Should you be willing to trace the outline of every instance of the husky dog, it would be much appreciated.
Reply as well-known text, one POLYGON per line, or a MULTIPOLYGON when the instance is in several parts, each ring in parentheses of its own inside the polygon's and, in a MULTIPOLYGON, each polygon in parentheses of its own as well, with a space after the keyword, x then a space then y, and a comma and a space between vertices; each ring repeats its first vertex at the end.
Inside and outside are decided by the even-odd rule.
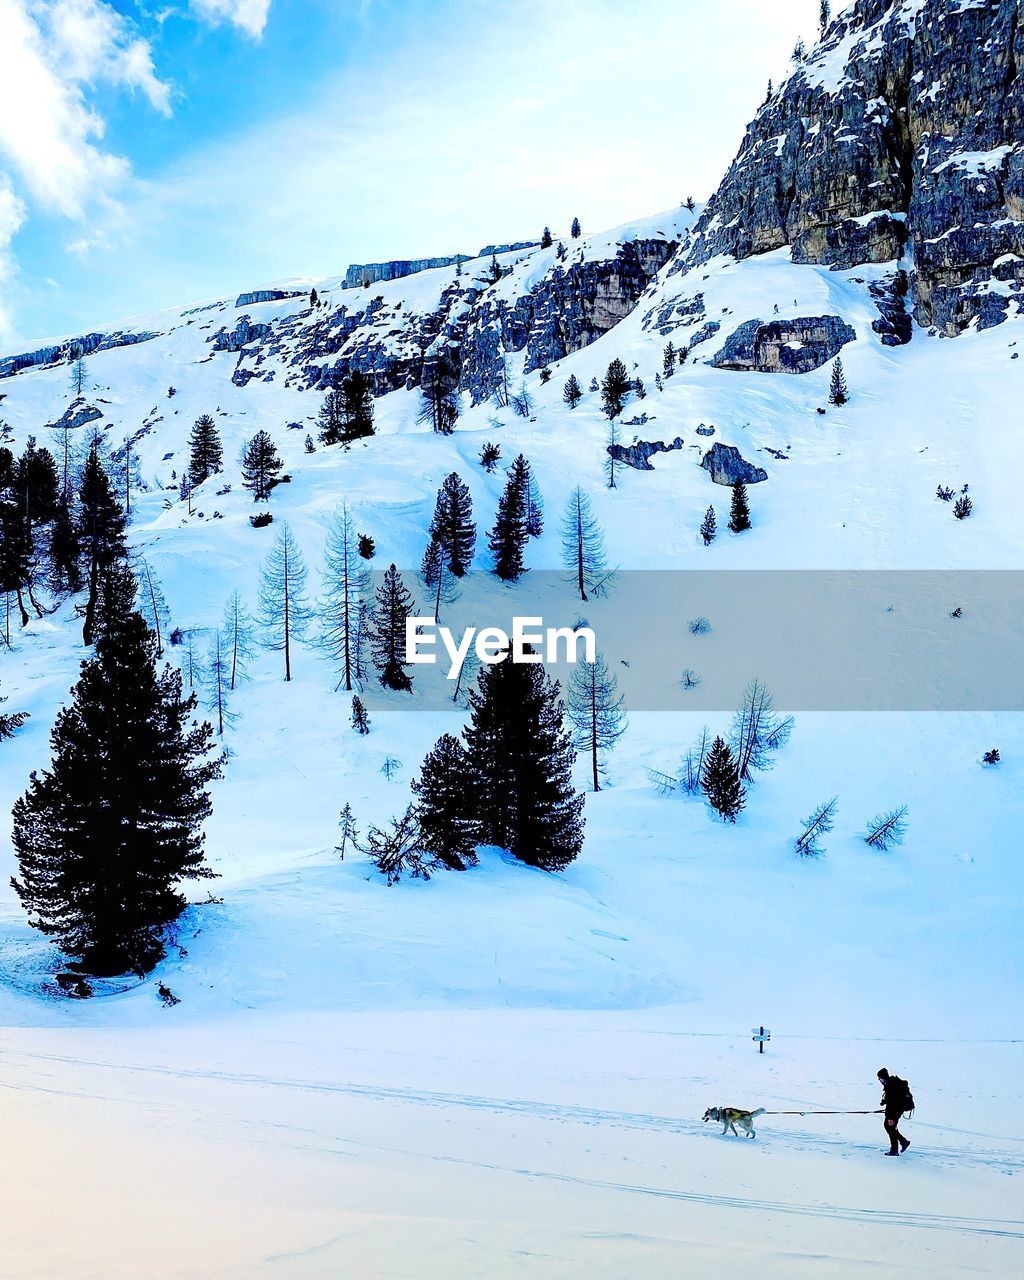
POLYGON ((753 1111, 747 1111, 729 1107, 710 1107, 706 1111, 703 1118, 704 1123, 710 1120, 723 1124, 722 1133, 723 1137, 730 1129, 734 1136, 740 1136, 736 1127, 737 1123, 745 1132, 748 1137, 752 1139, 756 1137, 753 1120, 764 1113, 763 1107, 753 1111))

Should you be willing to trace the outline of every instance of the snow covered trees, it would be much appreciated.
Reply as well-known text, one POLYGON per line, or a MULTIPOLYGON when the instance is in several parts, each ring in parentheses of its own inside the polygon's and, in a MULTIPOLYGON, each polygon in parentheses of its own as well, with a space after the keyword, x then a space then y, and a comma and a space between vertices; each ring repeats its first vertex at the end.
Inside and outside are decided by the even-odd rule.
POLYGON ((370 731, 370 720, 364 704, 358 695, 353 695, 351 707, 351 724, 354 731, 361 736, 367 736, 370 731))
POLYGON ((416 811, 422 846, 438 865, 450 870, 462 871, 478 863, 475 852, 477 826, 474 816, 474 807, 470 789, 468 756, 462 743, 450 734, 444 734, 424 759, 419 778, 413 782, 412 789, 417 798, 416 811))
POLYGON ((908 807, 904 805, 877 816, 870 821, 864 839, 869 846, 883 852, 902 843, 906 832, 908 807))
POLYGON ((283 465, 274 442, 266 431, 260 430, 245 446, 242 459, 242 470, 243 486, 252 492, 254 501, 267 501, 283 465))
POLYGON ((545 226, 542 235, 540 243, 540 248, 550 248, 553 243, 553 238, 549 227, 545 226))
POLYGON ((675 371, 676 357, 676 348, 670 340, 665 346, 663 350, 663 360, 662 373, 664 378, 668 378, 673 376, 675 371))
POLYGON ((172 668, 156 671, 151 636, 141 615, 132 612, 97 642, 95 656, 84 663, 70 703, 58 716, 51 735, 53 758, 50 768, 35 775, 13 810, 13 840, 20 868, 13 885, 35 928, 54 938, 85 974, 148 973, 164 954, 163 931, 186 907, 178 883, 214 875, 204 861, 202 824, 212 809, 207 786, 220 773, 220 760, 209 760, 211 726, 192 722, 195 700, 182 695, 181 674, 172 668))
POLYGON ((572 374, 566 382, 563 391, 563 401, 571 410, 576 408, 581 399, 583 394, 575 374, 572 374))
POLYGON ((630 390, 630 382, 625 365, 621 359, 617 357, 610 362, 601 386, 603 412, 611 419, 622 413, 626 397, 630 390))
POLYGON ((582 798, 573 791, 571 774, 575 753, 563 725, 563 710, 558 697, 558 686, 549 679, 541 664, 513 663, 510 658, 482 668, 477 689, 470 693, 471 722, 465 732, 471 790, 477 815, 479 842, 505 848, 524 863, 550 870, 561 870, 577 857, 583 840, 582 798))
POLYGON ((701 780, 703 790, 708 802, 724 820, 734 823, 745 804, 745 792, 731 750, 722 737, 718 736, 714 740, 704 762, 701 780))
POLYGON ((209 414, 202 414, 194 424, 190 438, 189 477, 193 486, 201 485, 208 477, 221 471, 223 452, 220 437, 213 419, 209 414))
POLYGON ((728 528, 735 533, 743 532, 751 528, 749 504, 746 487, 744 481, 738 480, 732 487, 732 493, 730 507, 730 517, 728 528))
POLYGON ((374 412, 373 387, 370 379, 361 369, 353 368, 342 382, 340 390, 341 401, 342 441, 347 442, 374 435, 374 412))
POLYGON ((445 567, 456 577, 462 577, 471 566, 476 544, 476 527, 473 521, 473 506, 469 489, 456 473, 452 472, 447 476, 438 493, 430 530, 431 539, 438 545, 445 567))
POLYGON ((578 239, 581 235, 581 225, 578 217, 574 217, 571 226, 570 234, 573 239, 578 239))
POLYGON ((228 656, 228 689, 234 691, 237 685, 248 678, 248 665, 254 655, 253 621, 236 589, 229 598, 225 606, 221 627, 228 656))
POLYGON ((417 419, 420 423, 429 424, 433 432, 448 435, 453 434, 460 411, 458 388, 459 371, 453 357, 445 350, 430 362, 424 364, 421 381, 421 404, 417 419))
POLYGON ((359 553, 358 537, 347 503, 343 503, 335 514, 326 539, 322 580, 322 594, 319 611, 321 643, 334 662, 339 673, 337 690, 343 686, 349 693, 355 688, 360 668, 359 644, 363 635, 362 617, 367 605, 370 588, 370 573, 359 553))
POLYGON ((307 569, 300 549, 288 524, 283 523, 261 572, 259 595, 260 622, 266 647, 284 653, 286 682, 292 679, 292 653, 294 642, 305 635, 311 615, 306 596, 307 569))
POLYGON ((494 526, 489 536, 489 547, 493 560, 493 571, 502 581, 513 582, 518 581, 526 571, 523 553, 529 536, 527 530, 526 497, 521 483, 511 471, 499 502, 494 526))
POLYGON ((594 663, 580 662, 574 665, 568 681, 568 717, 572 726, 574 744, 578 750, 587 752, 590 759, 594 792, 600 791, 599 772, 608 753, 626 729, 627 722, 623 706, 624 698, 618 692, 618 685, 603 656, 597 652, 594 663))
POLYGON ((833 365, 830 381, 829 402, 836 406, 842 406, 848 402, 849 394, 841 359, 837 357, 833 365))
POLYGON ((406 643, 406 620, 414 611, 414 602, 395 565, 391 564, 377 590, 375 605, 372 611, 370 641, 373 660, 378 671, 381 685, 385 688, 398 691, 411 691, 412 681, 405 669, 408 665, 406 643))
POLYGON ((588 601, 588 592, 597 595, 602 593, 608 574, 603 535, 592 510, 589 498, 578 485, 570 496, 561 524, 563 565, 573 576, 582 601, 588 601))
POLYGON ((717 535, 717 520, 713 505, 709 505, 706 511, 700 527, 700 535, 705 546, 710 545, 715 539, 717 535))
POLYGON ((740 780, 749 780, 754 771, 764 771, 770 768, 772 755, 787 743, 793 724, 793 716, 781 717, 776 713, 771 693, 760 679, 754 678, 745 688, 741 703, 734 715, 730 739, 740 780))
POLYGON ((820 856, 824 850, 821 844, 822 837, 833 829, 835 821, 835 814, 838 801, 834 795, 830 800, 818 806, 803 822, 803 829, 794 842, 796 852, 802 856, 820 856))

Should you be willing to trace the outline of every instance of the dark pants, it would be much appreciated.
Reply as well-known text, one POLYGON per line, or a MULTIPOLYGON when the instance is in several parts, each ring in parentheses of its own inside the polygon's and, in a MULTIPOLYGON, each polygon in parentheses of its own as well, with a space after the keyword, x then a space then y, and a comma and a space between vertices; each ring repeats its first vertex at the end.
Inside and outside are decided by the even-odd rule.
POLYGON ((899 1132, 898 1127, 899 1122, 905 1113, 901 1110, 897 1111, 886 1110, 884 1122, 885 1129, 890 1141, 891 1154, 898 1154, 901 1148, 905 1148, 908 1144, 908 1140, 899 1132))

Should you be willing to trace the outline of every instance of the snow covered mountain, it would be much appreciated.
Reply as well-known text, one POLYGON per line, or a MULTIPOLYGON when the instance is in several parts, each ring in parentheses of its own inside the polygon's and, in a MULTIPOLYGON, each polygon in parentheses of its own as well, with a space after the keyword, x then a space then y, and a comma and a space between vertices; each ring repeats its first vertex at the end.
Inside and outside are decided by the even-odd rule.
MULTIPOLYGON (((583 855, 556 878, 484 849, 478 869, 388 887, 364 859, 335 853, 338 812, 348 802, 363 825, 403 811, 422 758, 441 732, 459 733, 466 712, 421 710, 422 693, 387 695, 367 737, 356 736, 331 662, 308 643, 285 684, 279 654, 261 651, 237 698, 207 840, 217 899, 189 907, 169 956, 147 980, 103 983, 89 1002, 54 994, 55 952, 31 929, 7 880, 15 864, 6 824, 0 826, 0 1045, 4 1081, 26 1103, 3 1123, 19 1154, 0 1176, 13 1221, 36 1219, 47 1168, 36 1147, 72 1158, 74 1139, 99 1145, 97 1187, 132 1211, 114 1239, 95 1230, 100 1192, 77 1187, 66 1242, 8 1241, 11 1275, 71 1275, 81 1238, 104 1276, 153 1275, 610 1275, 748 1275, 752 1249, 764 1275, 900 1273, 927 1252, 929 1275, 1009 1274, 1024 1231, 1011 1176, 1020 1172, 1020 849, 1024 832, 1024 732, 1019 711, 804 713, 735 827, 715 821, 701 800, 658 793, 651 774, 672 773, 706 720, 724 733, 731 709, 634 711, 598 794, 588 793, 583 855), (879 1064, 912 1078, 920 1110, 907 1163, 882 1161, 877 1116, 764 1117, 756 1145, 712 1141, 699 1116, 720 1102, 784 1112, 871 1109, 879 1064), (832 794, 840 801, 823 858, 799 858, 792 845, 804 816, 832 794), (863 842, 869 818, 906 804, 906 842, 883 854, 863 842), (772 1025, 770 1052, 755 1054, 749 1024, 772 1025), (158 982, 181 1000, 164 1009, 158 982)), ((469 485, 481 534, 474 568, 488 570, 486 539, 511 460, 522 451, 533 465, 548 519, 527 553, 530 570, 562 569, 559 517, 577 485, 589 495, 613 563, 625 570, 1010 570, 1023 562, 1017 471, 1024 218, 1024 32, 1014 0, 856 0, 766 100, 713 199, 614 230, 492 252, 390 279, 348 275, 247 285, 239 297, 178 307, 0 357, 0 411, 15 448, 97 432, 139 460, 130 539, 157 577, 184 642, 170 656, 201 658, 231 591, 255 605, 261 561, 287 520, 317 581, 327 526, 340 501, 414 585, 439 484, 454 470, 469 485), (355 368, 373 379, 376 434, 351 446, 305 447, 326 392, 355 368), (273 436, 291 480, 272 491, 270 527, 255 528, 237 457, 258 429, 273 436), (616 488, 607 488, 608 423, 594 385, 616 357, 646 389, 625 411, 616 488), (224 470, 181 499, 192 422, 211 413, 224 442, 224 470), (418 421, 421 388, 443 363, 457 382, 463 410, 450 437, 418 421), (752 530, 727 533, 728 478, 749 463, 752 530), (968 485, 974 512, 959 521, 935 491, 968 485), (828 399, 836 356, 851 390, 844 406, 828 399), (706 547, 697 531, 710 503, 722 532, 706 547), (500 444, 502 463, 491 473, 478 462, 485 441, 500 444), (584 391, 577 409, 562 402, 571 375, 584 391), (87 385, 68 389, 79 355, 87 385)), ((48 759, 47 733, 87 652, 69 600, 0 646, 0 694, 32 718, 0 749, 0 814, 48 759)), ((755 643, 737 687, 759 673, 755 643)))

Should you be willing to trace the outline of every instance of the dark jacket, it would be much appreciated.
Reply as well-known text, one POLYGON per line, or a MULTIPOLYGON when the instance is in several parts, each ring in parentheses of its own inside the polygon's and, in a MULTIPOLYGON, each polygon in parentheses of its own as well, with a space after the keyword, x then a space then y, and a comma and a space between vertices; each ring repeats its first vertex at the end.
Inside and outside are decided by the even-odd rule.
POLYGON ((899 1115, 913 1109, 913 1098, 907 1081, 896 1076, 890 1075, 883 1082, 883 1096, 881 1100, 881 1104, 887 1115, 899 1115))

